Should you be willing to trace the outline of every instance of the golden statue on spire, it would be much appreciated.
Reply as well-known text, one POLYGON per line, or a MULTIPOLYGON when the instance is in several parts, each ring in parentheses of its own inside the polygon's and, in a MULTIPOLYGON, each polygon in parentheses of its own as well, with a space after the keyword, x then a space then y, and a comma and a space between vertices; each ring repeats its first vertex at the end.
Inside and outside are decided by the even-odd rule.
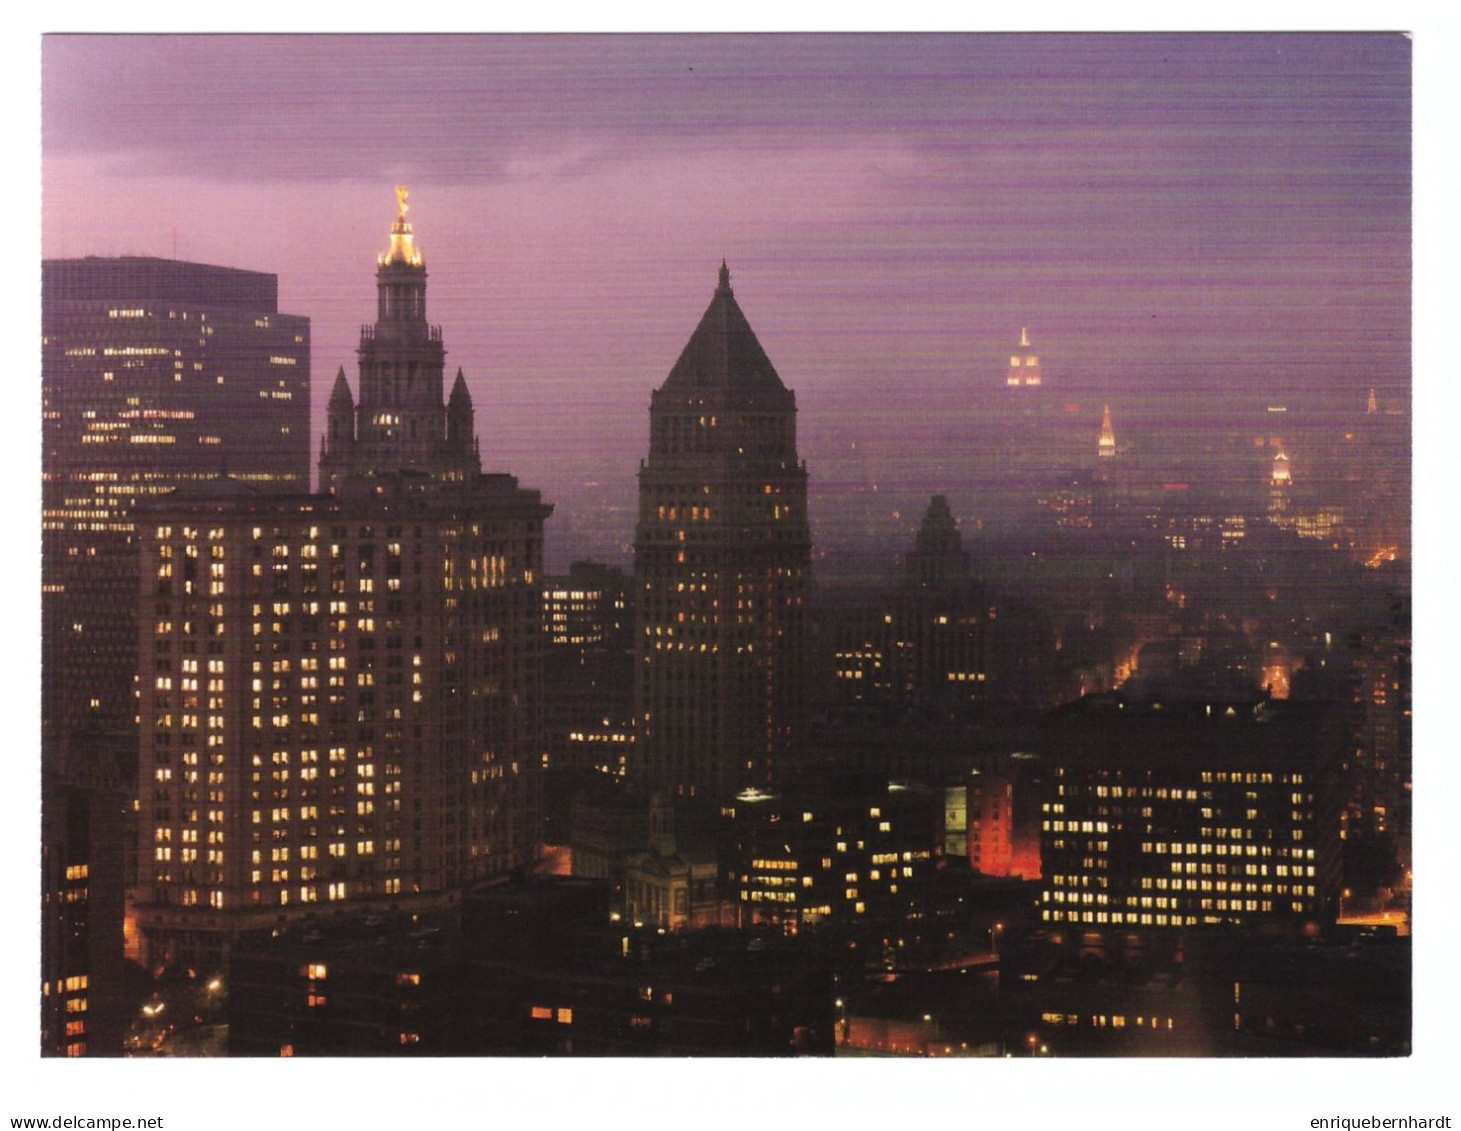
POLYGON ((391 229, 390 248, 378 257, 378 265, 383 266, 393 263, 402 263, 418 267, 423 265, 421 253, 415 246, 411 225, 407 218, 409 189, 404 185, 396 185, 395 190, 398 206, 398 216, 391 229))

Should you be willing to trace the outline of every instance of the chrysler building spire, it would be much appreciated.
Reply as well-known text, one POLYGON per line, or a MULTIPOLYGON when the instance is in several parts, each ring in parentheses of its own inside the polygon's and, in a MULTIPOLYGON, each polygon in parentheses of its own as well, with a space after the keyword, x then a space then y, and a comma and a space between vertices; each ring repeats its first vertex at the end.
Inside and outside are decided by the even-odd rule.
POLYGON ((1098 456, 1102 458, 1110 458, 1116 455, 1116 443, 1110 417, 1109 405, 1104 405, 1098 444, 1098 456))

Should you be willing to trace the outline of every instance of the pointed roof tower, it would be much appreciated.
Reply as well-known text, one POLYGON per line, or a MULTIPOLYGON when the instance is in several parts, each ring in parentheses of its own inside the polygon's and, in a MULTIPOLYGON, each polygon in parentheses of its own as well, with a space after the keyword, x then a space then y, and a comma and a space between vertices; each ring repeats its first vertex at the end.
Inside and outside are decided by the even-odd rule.
POLYGON ((681 392, 703 388, 716 388, 746 390, 781 390, 785 387, 736 301, 731 288, 728 266, 723 260, 719 273, 719 284, 708 307, 661 388, 681 392))
POLYGON ((1109 405, 1103 405, 1103 413, 1098 443, 1098 456, 1102 458, 1110 458, 1116 456, 1116 443, 1110 417, 1109 405))
POLYGON ((464 409, 472 412, 473 406, 471 395, 464 378, 463 370, 459 367, 450 394, 448 402, 448 411, 464 409))
POLYGON ((963 550, 960 532, 945 495, 934 495, 923 518, 912 550, 906 560, 906 579, 911 584, 929 587, 939 587, 970 580, 970 556, 963 550))
POLYGON ((377 320, 362 326, 358 349, 358 399, 354 400, 342 369, 329 400, 329 432, 320 461, 321 484, 332 491, 349 481, 370 484, 385 476, 402 474, 453 483, 474 482, 481 472, 477 458, 470 395, 460 374, 448 404, 445 382, 445 349, 440 328, 429 323, 426 316, 427 269, 413 236, 405 185, 395 189, 397 209, 387 250, 376 257, 377 320))
POLYGON ((447 444, 457 450, 465 452, 475 452, 476 448, 474 409, 472 399, 461 368, 459 366, 448 400, 446 411, 446 436, 447 444))
POLYGON ((342 408, 353 410, 354 406, 353 395, 343 366, 340 366, 328 402, 329 409, 334 410, 342 408))

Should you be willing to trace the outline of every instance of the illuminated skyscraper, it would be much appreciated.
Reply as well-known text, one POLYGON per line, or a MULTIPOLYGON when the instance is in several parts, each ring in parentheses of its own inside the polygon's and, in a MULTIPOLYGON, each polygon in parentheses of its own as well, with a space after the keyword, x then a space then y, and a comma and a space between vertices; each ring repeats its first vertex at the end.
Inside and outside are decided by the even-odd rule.
POLYGON ((1109 405, 1104 405, 1101 426, 1098 441, 1098 458, 1111 458, 1115 456, 1117 451, 1113 428, 1111 422, 1109 405))
POLYGON ((1012 388, 1036 388, 1042 385, 1039 355, 1033 352, 1028 337, 1027 328, 1022 327, 1017 351, 1011 354, 1006 386, 1012 388))
POLYGON ((1290 525, 1293 521, 1289 518, 1292 490, 1292 478, 1289 458, 1284 450, 1280 449, 1275 455, 1269 476, 1268 511, 1271 520, 1282 525, 1290 525))
POLYGON ((796 396, 782 382, 736 302, 724 263, 712 301, 663 385, 651 395, 649 457, 641 466, 635 565, 637 604, 636 718, 640 731, 630 775, 678 796, 722 796, 753 783, 766 783, 780 773, 798 738, 804 698, 805 595, 810 564, 806 469, 796 455, 796 396))
POLYGON ((359 431, 344 428, 348 383, 337 380, 318 495, 269 493, 231 478, 179 491, 143 511, 141 570, 142 849, 139 918, 153 961, 221 962, 238 931, 316 914, 329 905, 427 907, 450 903, 470 882, 502 875, 533 860, 538 835, 538 774, 541 761, 541 528, 551 509, 509 476, 477 472, 474 438, 456 432, 472 420, 464 381, 448 406, 441 403, 441 334, 425 324, 424 268, 402 210, 378 274, 381 318, 362 337, 359 431))
POLYGON ((228 470, 240 480, 270 490, 306 490, 309 454, 309 320, 279 313, 274 275, 151 258, 127 257, 45 261, 42 266, 43 506, 42 541, 42 1049, 48 1056, 121 1053, 124 885, 129 877, 131 800, 137 794, 137 624, 139 617, 134 516, 138 503, 228 470))
MULTIPOLYGON (((65 760, 74 746, 108 742, 135 750, 135 593, 132 579, 136 548, 131 513, 136 502, 227 470, 234 478, 274 490, 306 490, 309 484, 309 320, 278 313, 276 276, 154 258, 47 260, 42 269, 43 497, 43 733, 49 761, 65 760)), ((129 779, 135 754, 126 755, 129 779)))

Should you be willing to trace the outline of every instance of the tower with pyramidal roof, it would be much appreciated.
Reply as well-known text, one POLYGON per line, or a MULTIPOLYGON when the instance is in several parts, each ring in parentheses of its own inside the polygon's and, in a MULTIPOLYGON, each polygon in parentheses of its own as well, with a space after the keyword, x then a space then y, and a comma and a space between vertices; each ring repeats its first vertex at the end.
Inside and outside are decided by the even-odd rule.
POLYGON ((636 666, 637 741, 631 776, 679 797, 718 797, 778 778, 799 741, 804 699, 805 600, 811 550, 807 510, 807 472, 796 451, 796 395, 784 385, 734 297, 724 262, 712 300, 665 381, 651 396, 649 456, 641 465, 635 567, 638 607, 636 666))

